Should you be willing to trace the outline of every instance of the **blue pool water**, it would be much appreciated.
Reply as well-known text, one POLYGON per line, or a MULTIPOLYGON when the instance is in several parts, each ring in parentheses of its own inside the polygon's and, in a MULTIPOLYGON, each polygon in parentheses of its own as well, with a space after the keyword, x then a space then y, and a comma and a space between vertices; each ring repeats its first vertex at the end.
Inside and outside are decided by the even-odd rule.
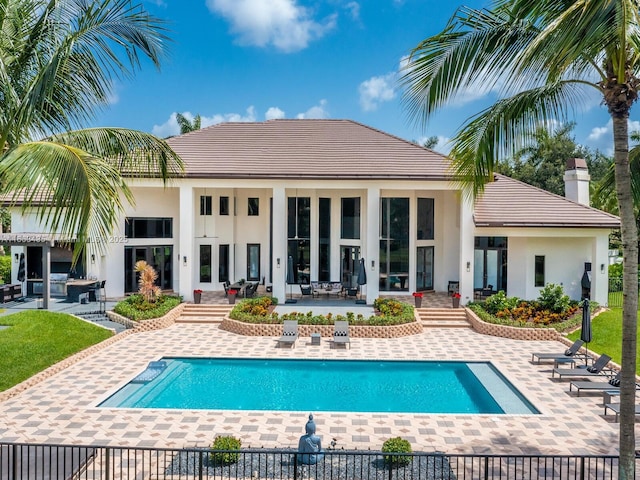
POLYGON ((239 410, 329 411, 364 412, 451 413, 540 413, 488 362, 384 361, 226 359, 222 358, 166 358, 167 368, 162 374, 149 381, 139 383, 131 382, 99 405, 103 407, 239 410))

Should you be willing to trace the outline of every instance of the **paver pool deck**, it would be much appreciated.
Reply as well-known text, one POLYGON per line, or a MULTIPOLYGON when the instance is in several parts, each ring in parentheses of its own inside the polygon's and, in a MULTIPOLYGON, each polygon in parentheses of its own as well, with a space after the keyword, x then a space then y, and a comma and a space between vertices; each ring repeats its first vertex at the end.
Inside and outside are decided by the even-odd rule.
MULTIPOLYGON (((330 342, 323 338, 320 346, 311 345, 310 338, 300 338, 295 349, 276 348, 275 337, 246 337, 221 330, 215 324, 177 324, 162 330, 131 334, 12 398, 0 403, 0 437, 1 441, 174 448, 208 446, 217 435, 233 435, 241 438, 244 447, 296 447, 309 412, 168 410, 100 408, 95 406, 144 369, 148 362, 165 356, 358 359, 402 359, 490 361, 541 411, 539 415, 392 414, 313 412, 324 446, 334 437, 338 448, 378 450, 387 438, 401 436, 409 440, 416 451, 440 451, 448 453, 539 454, 617 454, 619 424, 612 422, 613 416, 603 417, 602 395, 577 396, 568 393, 569 380, 551 380, 552 363, 536 365, 530 363, 531 351, 556 352, 567 348, 560 342, 514 340, 481 335, 470 329, 432 328, 419 335, 389 339, 353 338, 350 350, 331 348, 330 342)), ((389 392, 391 402, 395 393, 389 392)))

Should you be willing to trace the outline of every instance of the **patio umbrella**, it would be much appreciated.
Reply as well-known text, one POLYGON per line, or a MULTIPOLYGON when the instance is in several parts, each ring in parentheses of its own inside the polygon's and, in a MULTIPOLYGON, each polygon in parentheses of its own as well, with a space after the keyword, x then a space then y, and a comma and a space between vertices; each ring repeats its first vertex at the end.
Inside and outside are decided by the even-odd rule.
MULTIPOLYGON (((24 253, 21 253, 19 259, 19 263, 17 275, 17 279, 21 284, 25 281, 26 277, 26 272, 25 257, 24 253)), ((25 285, 21 285, 23 294, 20 298, 20 300, 24 300, 24 286, 25 285)))
POLYGON ((292 296, 292 289, 291 285, 295 282, 294 271, 294 264, 293 257, 290 255, 287 262, 287 269, 286 282, 290 287, 290 298, 286 299, 285 303, 296 303, 296 300, 292 296))
MULTIPOLYGON (((591 319, 590 314, 590 303, 588 299, 584 299, 582 303, 582 317, 581 334, 580 338, 585 342, 586 346, 586 352, 588 355, 588 344, 592 339, 591 319)), ((588 356, 585 356, 585 365, 587 361, 588 356)))
POLYGON ((367 282, 365 262, 364 258, 361 258, 360 261, 358 273, 357 282, 359 286, 360 292, 360 299, 356 300, 356 303, 361 304, 367 303, 362 299, 362 285, 365 285, 367 282))

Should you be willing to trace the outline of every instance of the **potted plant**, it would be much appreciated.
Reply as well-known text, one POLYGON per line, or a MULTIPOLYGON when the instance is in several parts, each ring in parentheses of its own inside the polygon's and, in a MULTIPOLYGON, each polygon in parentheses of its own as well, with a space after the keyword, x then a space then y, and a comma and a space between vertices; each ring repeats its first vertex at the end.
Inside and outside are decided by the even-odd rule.
POLYGON ((453 308, 459 308, 460 304, 460 300, 461 296, 459 292, 454 292, 452 295, 452 302, 453 308))
POLYGON ((227 297, 228 297, 229 304, 235 304, 237 293, 238 295, 238 290, 234 289, 230 289, 229 288, 227 297))
POLYGON ((201 289, 195 289, 194 292, 194 302, 195 304, 199 304, 201 303, 201 299, 202 291, 201 289))
POLYGON ((421 308, 423 295, 423 292, 414 292, 413 295, 415 302, 415 307, 417 308, 421 308))

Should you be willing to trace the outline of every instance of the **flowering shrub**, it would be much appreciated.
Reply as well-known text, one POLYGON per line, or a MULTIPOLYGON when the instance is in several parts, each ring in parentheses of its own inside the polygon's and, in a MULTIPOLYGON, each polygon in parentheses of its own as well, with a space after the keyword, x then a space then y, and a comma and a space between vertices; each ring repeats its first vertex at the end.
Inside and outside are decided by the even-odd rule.
POLYGON ((413 292, 413 296, 416 297, 422 298, 423 296, 423 292, 413 292))
POLYGON ((202 294, 203 292, 203 290, 199 289, 195 289, 194 292, 194 294, 202 294))
POLYGON ((455 292, 452 294, 452 298, 456 298, 459 299, 461 298, 461 294, 459 292, 455 292))

